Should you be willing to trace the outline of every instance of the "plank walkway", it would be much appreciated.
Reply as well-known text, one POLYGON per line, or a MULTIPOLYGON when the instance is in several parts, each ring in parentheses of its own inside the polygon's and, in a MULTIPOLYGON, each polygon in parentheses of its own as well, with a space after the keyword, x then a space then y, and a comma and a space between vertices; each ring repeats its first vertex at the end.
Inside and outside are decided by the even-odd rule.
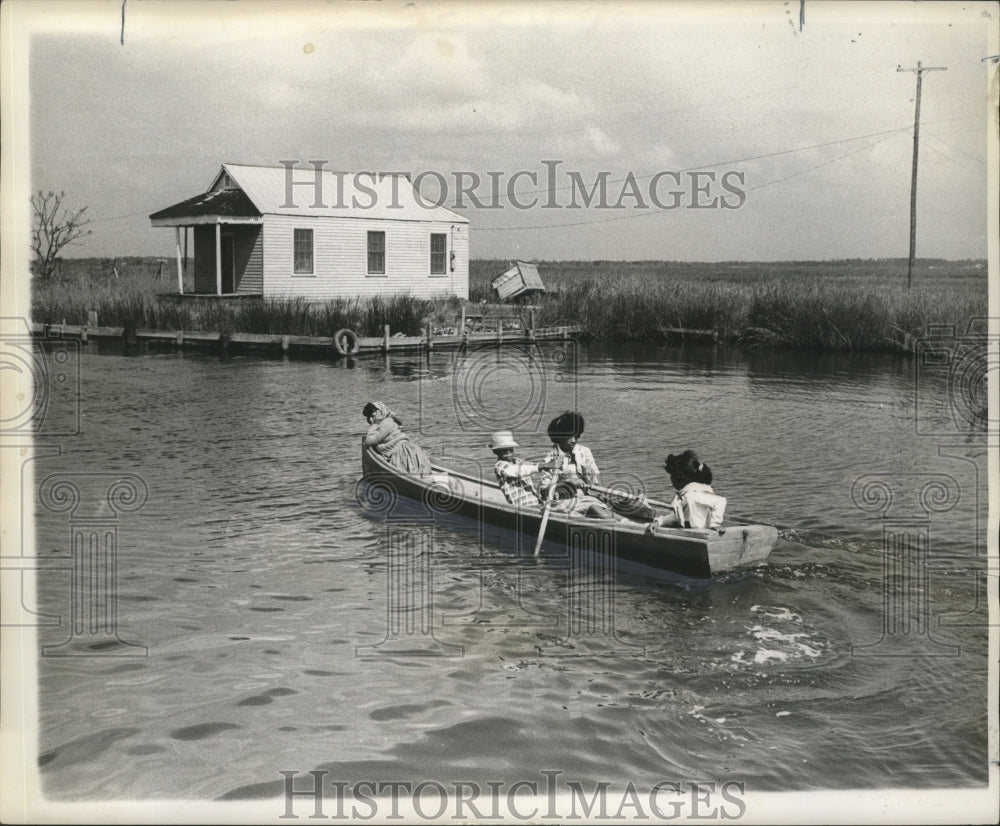
MULTIPOLYGON (((179 347, 196 346, 227 348, 231 345, 242 347, 277 349, 283 352, 303 351, 342 357, 335 347, 333 336, 322 337, 207 331, 168 331, 80 325, 31 323, 32 336, 49 339, 75 339, 85 343, 91 340, 118 340, 130 344, 150 342, 179 347)), ((430 328, 421 336, 392 335, 388 327, 380 337, 357 337, 359 355, 399 351, 413 351, 522 343, 544 340, 567 340, 581 334, 582 325, 568 325, 527 329, 517 328, 505 330, 501 325, 497 330, 454 334, 435 334, 430 328)))

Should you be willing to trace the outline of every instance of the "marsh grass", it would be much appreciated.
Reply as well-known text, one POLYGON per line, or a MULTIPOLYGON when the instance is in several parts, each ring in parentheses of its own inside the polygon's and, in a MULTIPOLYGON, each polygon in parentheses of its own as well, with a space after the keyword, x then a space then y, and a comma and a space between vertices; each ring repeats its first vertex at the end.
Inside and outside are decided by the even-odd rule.
MULTIPOLYGON (((891 259, 820 262, 731 262, 711 263, 671 262, 542 262, 537 265, 549 291, 530 300, 539 307, 539 324, 579 323, 594 338, 659 341, 669 336, 671 328, 718 330, 720 339, 756 347, 844 352, 911 352, 915 341, 925 335, 928 325, 953 325, 960 336, 972 320, 987 314, 987 272, 983 261, 918 260, 912 289, 906 289, 906 260, 891 259)), ((470 296, 482 299, 490 295, 489 280, 509 264, 504 261, 479 261, 470 272, 470 296)))
MULTIPOLYGON (((913 288, 906 290, 906 260, 750 263, 624 262, 541 262, 537 265, 549 291, 532 299, 538 325, 581 324, 587 337, 604 339, 662 341, 676 328, 718 331, 721 340, 757 347, 829 351, 908 352, 931 324, 954 325, 961 335, 971 320, 987 313, 987 274, 982 262, 919 261, 913 288)), ((176 290, 175 271, 153 259, 69 259, 63 262, 62 277, 50 283, 32 285, 32 320, 84 324, 91 309, 97 312, 100 325, 173 330, 212 330, 272 334, 328 336, 345 327, 365 336, 380 336, 386 323, 395 334, 419 335, 428 318, 446 319, 459 313, 459 300, 433 301, 402 295, 339 299, 314 304, 299 298, 243 299, 233 302, 166 299, 158 295, 176 290)), ((471 301, 496 301, 488 282, 508 265, 506 261, 473 261, 470 273, 471 301)))
POLYGON ((423 320, 441 303, 400 295, 380 296, 369 299, 347 298, 318 303, 299 298, 250 298, 228 301, 168 298, 163 296, 176 290, 175 269, 160 266, 156 259, 125 259, 114 261, 100 259, 69 259, 63 262, 61 277, 44 284, 35 281, 32 286, 32 320, 51 323, 85 324, 91 311, 96 312, 100 326, 133 326, 140 329, 234 331, 266 334, 328 336, 343 328, 349 328, 361 335, 380 336, 386 323, 394 331, 416 336, 421 331, 423 320))
POLYGON ((878 351, 897 352, 911 350, 913 341, 925 335, 929 324, 954 324, 961 334, 973 318, 985 316, 987 306, 985 288, 980 298, 973 292, 965 293, 936 288, 907 291, 836 285, 804 285, 794 287, 766 285, 755 286, 742 340, 749 343, 771 347, 833 351, 878 351))

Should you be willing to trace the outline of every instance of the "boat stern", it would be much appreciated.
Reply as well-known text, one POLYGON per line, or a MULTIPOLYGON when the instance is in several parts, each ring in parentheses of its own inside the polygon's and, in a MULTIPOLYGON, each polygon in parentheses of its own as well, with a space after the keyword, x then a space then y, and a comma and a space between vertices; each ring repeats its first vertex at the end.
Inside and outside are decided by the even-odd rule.
POLYGON ((713 539, 710 545, 710 564, 713 574, 740 568, 756 566, 765 563, 778 540, 778 529, 768 525, 733 525, 722 528, 717 538, 713 539))

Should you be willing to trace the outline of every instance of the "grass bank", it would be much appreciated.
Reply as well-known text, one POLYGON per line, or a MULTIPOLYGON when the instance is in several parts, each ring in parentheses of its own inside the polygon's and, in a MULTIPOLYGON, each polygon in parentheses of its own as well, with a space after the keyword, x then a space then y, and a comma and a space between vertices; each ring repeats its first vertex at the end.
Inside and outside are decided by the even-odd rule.
MULTIPOLYGON (((592 338, 659 341, 669 337, 669 328, 717 329, 721 339, 759 347, 848 352, 910 352, 914 340, 925 335, 928 325, 954 324, 961 335, 971 319, 986 317, 988 296, 986 262, 921 260, 915 272, 913 288, 906 289, 906 260, 828 262, 704 263, 672 262, 542 262, 537 265, 550 291, 534 299, 544 323, 580 323, 592 338)), ((485 298, 489 293, 488 273, 502 272, 505 262, 476 262, 469 289, 473 298, 485 298)))
MULTIPOLYGON (((236 332, 283 335, 330 336, 342 328, 350 328, 360 335, 381 335, 385 323, 394 331, 417 335, 422 328, 424 318, 434 312, 441 303, 402 295, 392 295, 368 299, 348 298, 317 303, 295 298, 271 299, 243 299, 231 302, 192 299, 180 300, 162 298, 162 294, 176 291, 176 271, 172 260, 162 267, 156 259, 68 259, 63 262, 61 278, 46 284, 33 283, 32 292, 32 320, 39 322, 85 324, 90 312, 96 312, 100 326, 132 326, 140 329, 236 332)), ((194 284, 187 283, 184 290, 191 291, 194 284)))
MULTIPOLYGON (((919 261, 912 290, 906 288, 906 260, 748 263, 630 262, 539 262, 539 270, 550 291, 535 298, 538 325, 581 324, 590 338, 658 341, 668 339, 670 328, 717 329, 721 339, 758 347, 843 351, 907 352, 932 324, 951 324, 961 333, 971 319, 987 315, 987 276, 984 262, 919 261)), ((395 332, 419 335, 426 317, 458 312, 458 301, 435 302, 403 295, 311 303, 298 299, 248 299, 233 303, 162 300, 157 294, 176 289, 171 261, 165 267, 156 259, 67 259, 60 280, 32 288, 32 316, 35 321, 86 323, 89 311, 96 311, 101 325, 171 330, 191 330, 325 336, 345 327, 367 336, 380 335, 385 323, 395 332)), ((507 266, 505 261, 473 261, 470 273, 470 299, 495 301, 488 281, 507 266)))

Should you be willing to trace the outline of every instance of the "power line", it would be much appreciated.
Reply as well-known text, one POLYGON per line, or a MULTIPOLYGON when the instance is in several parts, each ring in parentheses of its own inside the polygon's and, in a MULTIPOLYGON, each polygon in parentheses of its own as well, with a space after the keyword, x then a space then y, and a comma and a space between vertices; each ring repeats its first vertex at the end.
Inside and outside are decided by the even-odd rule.
POLYGON ((761 189, 790 179, 822 167, 829 165, 849 156, 865 151, 895 136, 899 131, 883 136, 878 140, 871 143, 850 151, 842 155, 827 160, 779 179, 775 179, 753 187, 748 187, 744 192, 756 191, 761 189))
MULTIPOLYGON (((650 209, 649 211, 617 216, 613 218, 601 218, 590 221, 572 221, 561 224, 533 224, 529 226, 511 227, 473 227, 474 232, 513 232, 519 230, 542 229, 560 229, 564 227, 578 227, 596 224, 609 224, 615 221, 627 221, 632 219, 664 214, 668 210, 658 209, 650 209)), ((873 147, 907 130, 903 128, 881 133, 879 140, 829 159, 786 176, 745 189, 744 192, 750 192, 791 179, 857 154, 873 147)), ((708 164, 705 166, 717 166, 720 164, 708 164)), ((692 167, 692 169, 702 169, 706 167, 692 167)), ((844 143, 844 141, 834 141, 834 143, 844 143)), ((728 163, 739 163, 739 161, 731 161, 728 163)), ((859 140, 857 137, 848 140, 859 140)), ((830 144, 820 144, 825 147, 830 144)), ((791 152, 801 150, 787 150, 791 152)), ((785 154, 780 152, 772 154, 785 154)), ((809 149, 814 147, 803 147, 809 149)))
MULTIPOLYGON (((761 160, 876 137, 880 140, 788 176, 761 184, 748 190, 753 191, 800 175, 870 148, 897 134, 907 131, 911 128, 907 125, 873 133, 803 146, 735 159, 697 165, 674 171, 680 173, 757 160, 761 160)), ((622 220, 643 215, 630 215, 596 221, 588 221, 559 224, 516 227, 476 227, 478 231, 507 231, 569 227, 622 220)), ((118 216, 91 219, 92 224, 107 223, 148 217, 147 210, 118 216)), ((547 189, 518 191, 517 198, 572 189, 572 185, 547 189)), ((931 120, 927 123, 941 123, 968 119, 973 116, 964 115, 957 117, 931 120)), ((632 176, 632 180, 639 181, 654 177, 658 172, 640 176, 632 176)), ((508 202, 510 198, 497 195, 491 203, 508 202)), ((608 184, 623 183, 629 178, 607 179, 608 184)), ((454 209, 455 203, 441 205, 454 209)))
POLYGON ((944 140, 936 135, 925 133, 925 137, 929 137, 978 164, 982 166, 986 166, 987 161, 983 158, 975 156, 944 140))
POLYGON ((143 211, 130 214, 103 218, 95 218, 91 220, 91 224, 105 223, 117 221, 122 221, 127 219, 148 218, 149 212, 147 211, 143 211))
MULTIPOLYGON (((876 137, 884 139, 908 130, 909 126, 864 135, 831 141, 738 159, 698 165, 674 171, 678 174, 698 170, 774 157, 876 137)), ((623 216, 618 218, 543 226, 500 228, 477 228, 489 231, 528 229, 538 229, 565 226, 574 226, 618 220, 628 217, 641 217, 639 216, 623 216)), ((787 179, 851 155, 882 142, 881 140, 866 146, 781 179, 760 185, 752 189, 758 189, 787 179)), ((149 212, 145 211, 117 216, 92 219, 91 223, 98 224, 147 217, 149 212)), ((570 185, 548 189, 519 191, 515 194, 519 198, 534 195, 556 192, 572 189, 575 185, 570 185)), ((640 181, 651 178, 660 173, 652 173, 648 175, 633 176, 631 180, 640 181)), ((491 203, 509 202, 512 198, 497 195, 491 203)), ((607 185, 625 182, 627 178, 606 180, 607 185)), ((454 208, 457 204, 451 203, 445 208, 454 208)))
MULTIPOLYGON (((907 131, 910 126, 906 126, 864 135, 830 141, 757 155, 692 166, 672 171, 678 173, 682 173, 757 160, 761 160, 784 155, 876 137, 887 136, 907 131)), ((544 189, 519 191, 515 194, 519 197, 543 194, 573 189, 576 185, 571 184, 564 186, 544 189)), ((631 176, 631 180, 640 181, 654 177, 661 172, 655 172, 647 175, 631 176)), ((629 177, 605 180, 607 184, 622 183, 628 181, 629 177)), ((505 198, 496 197, 493 203, 512 200, 509 196, 505 198)), ((448 206, 453 207, 457 205, 453 203, 448 206)))
POLYGON ((982 170, 973 169, 969 164, 958 160, 951 155, 937 148, 933 144, 927 143, 926 147, 939 156, 947 160, 956 166, 978 176, 982 174, 982 170))
MULTIPOLYGON (((759 155, 698 165, 671 171, 681 173, 756 160, 761 160, 813 149, 877 137, 888 136, 908 131, 912 128, 908 125, 873 133, 772 152, 759 155)), ((505 197, 496 192, 491 200, 491 207, 532 195, 540 195, 573 189, 576 184, 570 184, 566 186, 531 190, 521 190, 505 197)), ((941 123, 968 119, 972 116, 965 115, 953 118, 936 119, 928 123, 941 123)), ((640 181, 655 177, 659 171, 646 175, 630 177, 634 181, 640 181)), ((452 209, 462 206, 465 202, 440 203, 440 206, 452 209)), ((625 183, 630 178, 606 179, 605 184, 625 183)), ((528 229, 535 227, 524 227, 528 229)))

